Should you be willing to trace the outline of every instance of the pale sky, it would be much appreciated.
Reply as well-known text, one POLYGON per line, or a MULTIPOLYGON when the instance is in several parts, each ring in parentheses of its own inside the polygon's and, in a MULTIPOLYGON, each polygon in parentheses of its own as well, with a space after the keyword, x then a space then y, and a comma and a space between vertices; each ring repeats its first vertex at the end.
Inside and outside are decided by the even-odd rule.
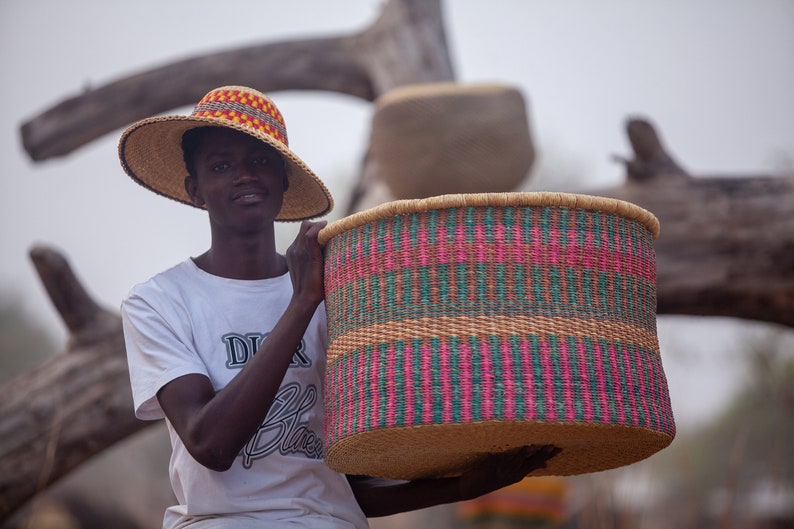
MULTIPOLYGON (((535 144, 541 153, 535 167, 541 188, 555 190, 554 173, 579 175, 582 191, 621 183, 623 169, 609 160, 612 154, 631 154, 622 126, 628 115, 650 117, 679 161, 694 174, 745 173, 778 173, 794 164, 794 3, 789 0, 616 1, 446 0, 444 4, 447 33, 459 82, 499 82, 519 87, 527 99, 535 144)), ((0 180, 0 293, 19 296, 26 309, 63 337, 65 333, 27 257, 28 248, 38 241, 62 248, 89 289, 101 303, 115 310, 132 285, 208 247, 208 224, 202 213, 161 198, 135 185, 121 170, 116 153, 119 130, 61 159, 35 164, 23 152, 18 132, 22 122, 84 88, 190 55, 270 41, 347 33, 365 27, 377 15, 381 1, 370 0, 269 2, 245 0, 224 4, 206 0, 74 0, 0 0, 0 63, 2 69, 0 146, 4 170, 0 180), (219 5, 234 11, 222 14, 219 5)), ((315 92, 284 92, 271 94, 285 116, 293 149, 328 183, 340 206, 331 219, 338 218, 367 142, 370 104, 345 96, 315 92)), ((691 394, 705 384, 691 379, 698 371, 690 366, 670 383, 677 416, 702 413, 721 399, 733 377, 707 384, 704 395, 691 394)), ((675 318, 660 324, 663 355, 666 343, 687 344, 701 360, 713 363, 733 340, 730 330, 708 344, 686 338, 691 331, 725 323, 701 319, 679 324, 675 318)))

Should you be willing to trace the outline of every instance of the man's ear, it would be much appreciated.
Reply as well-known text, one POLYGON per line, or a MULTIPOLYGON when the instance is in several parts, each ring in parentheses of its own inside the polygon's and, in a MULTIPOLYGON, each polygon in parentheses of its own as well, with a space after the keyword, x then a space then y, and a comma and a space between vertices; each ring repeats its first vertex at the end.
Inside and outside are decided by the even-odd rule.
POLYGON ((189 175, 184 178, 184 186, 187 193, 191 201, 195 206, 200 207, 204 206, 204 201, 198 193, 197 184, 196 178, 189 175))
POLYGON ((287 191, 289 187, 289 180, 290 170, 284 157, 281 158, 283 170, 283 191, 287 191))

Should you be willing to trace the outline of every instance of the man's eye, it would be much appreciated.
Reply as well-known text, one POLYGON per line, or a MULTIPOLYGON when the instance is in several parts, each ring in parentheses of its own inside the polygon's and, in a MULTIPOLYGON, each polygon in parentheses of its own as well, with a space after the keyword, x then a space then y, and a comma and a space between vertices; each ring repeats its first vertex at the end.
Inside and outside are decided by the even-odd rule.
POLYGON ((226 162, 221 162, 212 166, 212 170, 217 173, 222 172, 228 169, 231 166, 226 162))
POLYGON ((253 163, 257 166, 265 166, 269 165, 271 162, 270 158, 264 157, 259 157, 254 159, 253 163))

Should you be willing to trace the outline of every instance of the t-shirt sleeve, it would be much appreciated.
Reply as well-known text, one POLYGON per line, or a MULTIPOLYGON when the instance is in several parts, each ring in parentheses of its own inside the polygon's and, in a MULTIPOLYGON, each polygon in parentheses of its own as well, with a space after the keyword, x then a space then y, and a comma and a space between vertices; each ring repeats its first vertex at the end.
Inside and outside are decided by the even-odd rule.
POLYGON ((182 335, 180 322, 172 322, 176 316, 168 313, 167 307, 155 308, 154 304, 134 291, 122 302, 121 311, 135 414, 137 418, 144 420, 154 420, 163 418, 164 414, 157 399, 157 392, 170 381, 188 374, 202 374, 208 376, 206 367, 193 348, 190 337, 182 335))

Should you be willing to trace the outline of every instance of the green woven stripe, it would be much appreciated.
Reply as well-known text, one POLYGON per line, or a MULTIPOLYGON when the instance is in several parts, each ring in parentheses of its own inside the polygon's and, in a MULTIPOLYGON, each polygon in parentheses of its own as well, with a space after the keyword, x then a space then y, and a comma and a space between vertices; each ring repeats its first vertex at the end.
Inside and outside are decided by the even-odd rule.
POLYGON ((491 279, 487 271, 487 263, 474 263, 474 281, 476 285, 476 298, 479 300, 483 300, 487 299, 488 284, 491 279))
MULTIPOLYGON (((625 420, 632 420, 629 408, 631 405, 631 397, 629 393, 629 387, 626 378, 626 374, 628 371, 623 354, 617 354, 615 360, 617 364, 617 369, 621 376, 621 380, 616 390, 620 392, 624 408, 626 408, 626 412, 628 416, 625 420)), ((615 347, 617 351, 622 351, 631 347, 633 344, 627 344, 616 340, 615 347)))
POLYGON ((414 296, 414 282, 412 278, 412 271, 409 267, 402 270, 402 288, 403 288, 401 305, 407 307, 416 307, 413 302, 414 296))
POLYGON ((494 335, 487 336, 491 366, 491 381, 490 383, 493 387, 492 396, 493 394, 493 416, 499 418, 504 416, 504 403, 507 398, 513 398, 513 395, 507 397, 504 386, 504 377, 502 361, 500 351, 501 341, 499 336, 494 335))
POLYGON ((426 213, 426 220, 428 232, 428 243, 430 246, 434 246, 438 244, 437 236, 439 223, 439 212, 436 210, 432 210, 426 213))
POLYGON ((537 335, 533 334, 528 337, 529 345, 529 352, 532 362, 532 374, 533 386, 531 390, 533 397, 536 417, 547 417, 545 394, 544 396, 543 374, 541 360, 540 345, 539 340, 537 335))
POLYGON ((533 208, 529 207, 525 208, 520 208, 520 217, 522 241, 523 244, 529 244, 533 242, 531 238, 531 229, 530 229, 533 225, 533 208))
POLYGON ((482 393, 482 377, 483 371, 481 362, 479 338, 478 336, 469 336, 468 340, 471 353, 471 396, 472 420, 477 421, 483 420, 482 403, 483 396, 482 393))
POLYGON ((462 394, 461 381, 459 375, 461 371, 459 350, 461 350, 459 337, 455 336, 449 336, 450 364, 450 369, 454 377, 452 381, 453 395, 452 419, 453 423, 462 423, 462 394))
MULTIPOLYGON (((598 396, 600 393, 598 385, 598 380, 595 365, 592 361, 587 363, 588 371, 586 381, 589 387, 589 394, 593 396, 591 404, 593 416, 597 418, 602 417, 602 408, 600 400, 598 396)), ((594 356, 593 340, 589 337, 584 337, 583 341, 585 346, 584 348, 588 357, 593 358, 594 356)))
MULTIPOLYGON (((527 394, 530 390, 527 386, 527 376, 522 367, 522 355, 519 337, 516 333, 509 336, 510 351, 513 369, 513 376, 515 396, 514 401, 515 413, 516 417, 522 418, 527 416, 526 402, 527 394)), ((511 398, 508 394, 507 398, 511 398)))
POLYGON ((547 270, 547 274, 549 282, 549 292, 552 302, 557 304, 562 303, 560 268, 557 266, 549 266, 547 270))
POLYGON ((388 352, 389 347, 389 343, 380 343, 378 346, 378 376, 380 383, 376 386, 378 390, 378 401, 379 409, 376 415, 378 428, 384 428, 388 426, 388 419, 387 404, 390 398, 396 395, 394 388, 390 386, 387 374, 388 366, 396 360, 388 352))
POLYGON ((378 387, 376 384, 377 380, 373 379, 371 375, 370 360, 373 356, 377 344, 370 344, 364 347, 364 363, 361 363, 363 375, 360 379, 361 383, 357 386, 359 393, 354 403, 361 403, 364 405, 363 410, 363 417, 358 418, 363 420, 363 431, 371 431, 374 427, 373 420, 377 419, 376 415, 372 406, 372 393, 376 391, 378 387))
POLYGON ((405 397, 405 386, 408 381, 405 378, 405 365, 408 360, 405 349, 405 340, 397 340, 395 343, 395 386, 392 390, 398 397, 398 406, 395 417, 395 422, 398 426, 407 424, 406 420, 405 411, 407 404, 405 397))
POLYGON ((457 303, 465 305, 471 302, 468 293, 470 285, 469 279, 468 266, 466 263, 457 263, 454 265, 457 303))
MULTIPOLYGON (((648 424, 648 419, 646 409, 641 404, 643 396, 640 392, 641 388, 640 383, 640 375, 638 372, 641 366, 636 362, 631 362, 631 383, 635 394, 635 398, 637 402, 636 409, 638 416, 638 424, 648 424)), ((635 358, 639 355, 637 353, 639 348, 634 345, 636 344, 627 344, 628 350, 630 354, 630 358, 635 358)))
MULTIPOLYGON (((614 391, 617 387, 617 381, 613 380, 613 375, 611 367, 611 359, 609 355, 609 345, 607 341, 599 338, 599 350, 601 357, 602 370, 606 388, 609 388, 614 391)), ((618 423, 618 417, 615 399, 613 394, 608 394, 607 405, 609 412, 609 422, 614 423, 618 423)))
POLYGON ((418 273, 419 301, 423 304, 433 303, 435 299, 430 295, 433 294, 431 281, 430 280, 430 276, 429 267, 425 266, 417 267, 418 273))
POLYGON ((422 343, 421 339, 415 338, 412 341, 412 361, 413 368, 412 373, 413 377, 414 399, 414 406, 413 410, 414 424, 421 424, 425 398, 430 398, 422 392, 422 378, 423 374, 422 363, 423 356, 421 348, 422 343))
POLYGON ((432 381, 432 394, 433 424, 442 424, 442 414, 444 406, 445 396, 442 391, 442 378, 447 375, 442 372, 440 364, 440 340, 435 337, 430 339, 430 356, 431 372, 430 377, 432 381))
MULTIPOLYGON (((569 386, 571 381, 567 377, 563 370, 563 359, 561 354, 552 354, 552 366, 555 380, 554 385, 554 393, 557 405, 556 410, 558 420, 564 420, 568 413, 567 407, 574 403, 570 398, 569 386)), ((560 340, 565 341, 566 336, 560 336, 552 334, 548 336, 549 347, 552 352, 560 352, 560 340)), ((565 361, 568 371, 567 376, 571 375, 571 369, 570 365, 573 352, 568 352, 565 361)))
POLYGON ((453 302, 451 289, 450 288, 450 282, 452 278, 449 265, 444 264, 435 266, 437 280, 435 286, 439 304, 445 306, 453 302))
POLYGON ((493 276, 488 285, 494 290, 494 298, 498 300, 507 300, 510 293, 507 282, 508 280, 507 265, 500 263, 495 263, 493 266, 493 276))
MULTIPOLYGON (((580 394, 584 388, 582 383, 583 375, 580 371, 580 364, 577 345, 575 338, 571 336, 566 336, 567 348, 570 354, 569 367, 571 374, 570 391, 575 394, 580 394)), ((585 417, 584 403, 583 399, 576 399, 574 402, 574 417, 576 421, 583 421, 585 417)))

